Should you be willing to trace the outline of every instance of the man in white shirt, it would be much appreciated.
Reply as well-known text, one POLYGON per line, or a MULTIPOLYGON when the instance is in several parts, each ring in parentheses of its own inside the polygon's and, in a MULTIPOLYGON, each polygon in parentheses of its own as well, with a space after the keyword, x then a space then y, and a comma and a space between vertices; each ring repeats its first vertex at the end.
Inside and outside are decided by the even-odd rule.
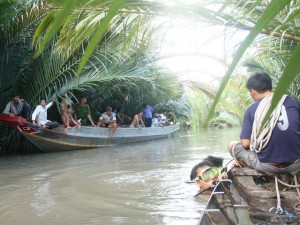
POLYGON ((162 124, 166 125, 167 119, 167 112, 163 112, 161 115, 160 113, 161 117, 162 124))
POLYGON ((40 105, 37 106, 32 115, 32 123, 35 125, 42 126, 46 128, 51 129, 58 127, 60 125, 56 122, 53 122, 49 120, 47 120, 47 109, 51 107, 53 104, 53 102, 51 102, 46 105, 46 101, 45 100, 41 100, 40 105))

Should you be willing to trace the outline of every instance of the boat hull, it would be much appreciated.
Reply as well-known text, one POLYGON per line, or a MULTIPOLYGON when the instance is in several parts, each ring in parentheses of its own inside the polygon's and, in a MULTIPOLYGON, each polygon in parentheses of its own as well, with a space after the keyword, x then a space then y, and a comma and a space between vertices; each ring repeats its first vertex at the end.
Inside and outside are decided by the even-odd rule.
POLYGON ((119 145, 136 142, 145 141, 169 137, 171 134, 180 129, 180 125, 176 124, 171 126, 147 128, 118 128, 112 138, 110 138, 111 132, 111 128, 87 127, 82 126, 81 129, 73 128, 65 130, 61 127, 51 130, 50 130, 36 126, 22 118, 18 117, 11 118, 3 114, 0 115, 0 119, 23 134, 26 138, 44 152, 53 152, 73 150, 96 148, 119 145))
POLYGON ((215 188, 211 195, 206 208, 203 213, 203 215, 198 224, 201 225, 222 225, 226 224, 235 225, 241 224, 245 225, 262 224, 270 224, 274 225, 289 224, 300 224, 300 212, 293 209, 294 206, 297 202, 297 193, 293 191, 280 192, 281 200, 281 204, 284 209, 288 209, 289 215, 280 215, 269 209, 276 207, 276 192, 267 190, 256 185, 252 178, 263 175, 252 169, 246 168, 235 168, 229 172, 229 180, 220 181, 215 188))

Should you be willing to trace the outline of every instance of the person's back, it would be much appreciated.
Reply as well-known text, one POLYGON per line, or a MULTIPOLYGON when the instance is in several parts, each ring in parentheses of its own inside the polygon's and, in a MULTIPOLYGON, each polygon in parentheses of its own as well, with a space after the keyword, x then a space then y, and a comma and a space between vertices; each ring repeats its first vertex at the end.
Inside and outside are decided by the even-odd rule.
POLYGON ((246 86, 255 102, 245 112, 243 121, 242 130, 240 135, 241 143, 230 143, 229 148, 230 152, 242 165, 246 165, 261 172, 275 173, 286 172, 294 173, 300 170, 300 103, 296 100, 287 96, 283 96, 273 112, 273 116, 269 118, 268 126, 265 126, 264 129, 260 129, 263 118, 269 108, 273 96, 272 89, 272 82, 270 76, 265 73, 256 73, 248 79, 246 86))
MULTIPOLYGON (((287 97, 283 103, 281 110, 281 115, 276 124, 273 130, 268 143, 265 147, 261 149, 257 155, 259 160, 266 163, 279 163, 294 162, 300 158, 300 103, 293 98, 287 97)), ((260 99, 253 104, 249 107, 245 114, 249 118, 249 122, 254 120, 254 115, 256 111, 258 106, 262 99, 260 99)), ((240 139, 251 137, 251 133, 247 132, 245 128, 244 128, 241 133, 240 139)), ((247 119, 245 117, 245 122, 247 119)))

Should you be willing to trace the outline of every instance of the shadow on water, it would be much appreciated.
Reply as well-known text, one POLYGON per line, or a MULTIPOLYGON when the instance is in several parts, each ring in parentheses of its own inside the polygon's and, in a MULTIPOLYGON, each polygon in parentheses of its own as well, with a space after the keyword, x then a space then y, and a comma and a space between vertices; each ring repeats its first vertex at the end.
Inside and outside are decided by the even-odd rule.
POLYGON ((225 161, 229 161, 230 157, 226 150, 226 146, 229 141, 238 138, 239 129, 205 129, 196 131, 180 131, 170 138, 115 147, 67 152, 8 157, 0 159, 0 212, 1 224, 24 224, 25 219, 27 224, 125 224, 135 225, 146 224, 197 224, 198 219, 201 215, 201 211, 205 206, 205 200, 193 197, 198 191, 197 186, 187 184, 183 181, 188 180, 191 168, 203 158, 210 154, 224 157, 225 161))

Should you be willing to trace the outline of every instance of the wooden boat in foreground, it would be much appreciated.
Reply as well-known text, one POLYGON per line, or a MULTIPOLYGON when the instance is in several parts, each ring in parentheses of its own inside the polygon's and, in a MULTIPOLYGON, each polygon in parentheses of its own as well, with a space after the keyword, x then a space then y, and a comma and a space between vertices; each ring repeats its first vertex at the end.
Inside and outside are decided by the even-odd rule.
POLYGON ((25 137, 44 152, 53 152, 70 150, 74 150, 96 148, 108 146, 113 146, 128 143, 157 139, 162 138, 166 138, 176 131, 180 129, 180 125, 178 124, 163 127, 143 128, 118 128, 112 138, 108 138, 111 132, 111 128, 87 127, 82 126, 81 129, 73 128, 65 131, 61 126, 52 130, 47 129, 34 125, 23 118, 15 116, 14 118, 0 113, 0 120, 22 133, 25 137))
POLYGON ((264 175, 254 170, 247 168, 233 168, 228 174, 230 179, 221 181, 215 187, 211 195, 206 208, 203 213, 203 215, 198 224, 201 225, 241 225, 266 224, 271 225, 291 224, 295 225, 300 224, 300 217, 299 204, 300 199, 299 199, 295 188, 291 189, 287 191, 283 191, 283 186, 279 186, 280 190, 281 207, 286 212, 282 214, 275 213, 277 204, 276 191, 272 189, 272 182, 263 184, 263 187, 257 186, 254 180, 264 175), (268 184, 270 187, 264 186, 268 184))

